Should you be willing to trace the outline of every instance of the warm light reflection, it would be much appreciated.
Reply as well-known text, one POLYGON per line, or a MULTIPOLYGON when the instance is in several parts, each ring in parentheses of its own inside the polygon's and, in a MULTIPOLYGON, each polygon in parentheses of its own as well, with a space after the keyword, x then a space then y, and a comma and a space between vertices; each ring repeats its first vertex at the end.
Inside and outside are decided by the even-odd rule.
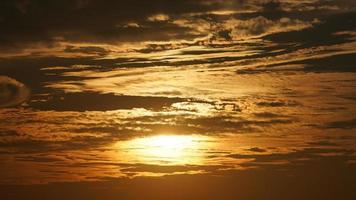
POLYGON ((130 141, 120 142, 117 144, 121 151, 124 151, 130 161, 148 164, 173 165, 194 164, 201 164, 204 158, 204 154, 211 144, 212 140, 206 136, 190 135, 160 135, 156 136, 136 138, 130 141))

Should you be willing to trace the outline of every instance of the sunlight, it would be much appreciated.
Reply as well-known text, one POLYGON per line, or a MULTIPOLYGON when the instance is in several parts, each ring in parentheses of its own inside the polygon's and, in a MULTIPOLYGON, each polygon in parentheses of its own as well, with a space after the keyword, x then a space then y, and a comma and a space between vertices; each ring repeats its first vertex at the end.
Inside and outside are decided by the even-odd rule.
POLYGON ((205 136, 189 135, 159 135, 156 136, 136 138, 132 140, 124 142, 121 142, 118 144, 120 149, 124 150, 127 154, 127 158, 129 158, 135 162, 138 162, 148 164, 173 165, 184 164, 199 164, 203 162, 204 154, 209 145, 209 138, 205 136))

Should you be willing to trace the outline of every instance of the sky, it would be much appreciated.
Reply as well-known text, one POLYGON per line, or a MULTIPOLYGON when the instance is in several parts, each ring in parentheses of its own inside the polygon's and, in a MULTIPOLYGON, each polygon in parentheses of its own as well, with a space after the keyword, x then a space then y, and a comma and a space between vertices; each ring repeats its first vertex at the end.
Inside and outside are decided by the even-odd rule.
POLYGON ((356 0, 350 0, 139 0, 1 0, 0 8, 0 199, 102 199, 180 199, 355 199, 356 159, 356 0))

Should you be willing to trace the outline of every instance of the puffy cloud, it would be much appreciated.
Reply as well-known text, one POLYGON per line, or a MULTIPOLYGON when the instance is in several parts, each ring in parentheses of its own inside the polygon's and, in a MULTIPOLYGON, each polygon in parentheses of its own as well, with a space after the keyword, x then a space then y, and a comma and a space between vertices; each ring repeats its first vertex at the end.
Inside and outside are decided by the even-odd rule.
POLYGON ((0 108, 3 107, 7 107, 17 105, 23 102, 28 99, 29 93, 30 93, 28 88, 23 84, 11 78, 4 76, 0 76, 0 108))

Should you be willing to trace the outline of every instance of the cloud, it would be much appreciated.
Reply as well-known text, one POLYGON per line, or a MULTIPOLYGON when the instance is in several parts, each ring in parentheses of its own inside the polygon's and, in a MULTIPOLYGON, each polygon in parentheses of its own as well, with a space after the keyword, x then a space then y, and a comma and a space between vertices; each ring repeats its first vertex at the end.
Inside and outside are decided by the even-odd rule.
POLYGON ((258 147, 255 147, 247 149, 247 151, 258 153, 262 153, 266 152, 266 150, 258 147))
POLYGON ((336 2, 302 1, 273 1, 241 0, 237 1, 229 0, 214 1, 210 0, 173 0, 168 4, 163 0, 142 1, 136 0, 125 0, 119 1, 109 0, 104 2, 96 0, 67 0, 55 2, 44 2, 38 0, 14 1, 0 2, 0 25, 3 30, 0 34, 0 51, 6 53, 10 51, 34 51, 34 46, 40 49, 53 48, 64 42, 73 45, 80 43, 92 45, 105 44, 116 45, 129 42, 164 41, 168 42, 178 40, 194 40, 206 37, 211 33, 220 38, 230 39, 240 39, 246 37, 252 37, 284 31, 299 30, 312 25, 308 22, 313 14, 302 15, 300 9, 306 5, 313 8, 325 4, 325 6, 332 7, 336 5, 345 11, 348 1, 336 2))
POLYGON ((349 119, 351 120, 338 121, 330 122, 325 125, 325 128, 332 129, 354 129, 356 126, 356 119, 349 119))
POLYGON ((23 84, 11 78, 4 76, 0 76, 0 108, 3 107, 8 107, 17 105, 22 103, 28 99, 30 93, 28 88, 23 84))
POLYGON ((263 11, 270 12, 278 11, 281 10, 281 2, 277 0, 278 1, 274 0, 269 0, 271 1, 263 2, 262 5, 263 11))
MULTIPOLYGON (((108 199, 166 199, 168 195, 171 200, 180 199, 225 199, 229 200, 240 199, 264 199, 268 197, 272 199, 289 199, 294 200, 315 198, 320 199, 352 199, 355 195, 354 185, 356 176, 355 165, 346 164, 348 160, 356 158, 350 155, 351 151, 334 149, 329 150, 319 149, 305 149, 299 151, 283 154, 261 154, 245 156, 232 155, 231 158, 238 158, 256 159, 251 165, 264 167, 263 169, 233 170, 219 170, 221 166, 164 166, 133 164, 121 165, 126 168, 126 173, 141 171, 165 172, 197 170, 201 169, 205 170, 211 174, 179 175, 169 175, 162 177, 137 177, 133 178, 117 177, 119 163, 106 163, 109 167, 95 168, 95 173, 83 173, 82 169, 80 174, 93 175, 84 179, 79 179, 77 175, 75 180, 57 180, 68 174, 72 176, 77 173, 77 168, 88 170, 90 162, 81 163, 60 165, 56 168, 49 164, 47 168, 41 168, 39 177, 35 172, 36 180, 43 180, 43 178, 52 178, 53 182, 46 182, 27 184, 22 184, 28 179, 29 175, 19 178, 22 182, 17 185, 5 182, 0 189, 5 199, 33 199, 87 199, 94 200, 109 196, 108 199), (115 168, 116 173, 98 174, 108 168, 115 168), (292 164, 279 164, 281 160, 289 160, 292 164), (321 156, 326 153, 331 153, 333 156, 321 156), (162 192, 162 188, 170 193, 162 192)), ((39 158, 30 157, 30 159, 40 161, 51 160, 58 162, 55 157, 47 157, 41 160, 36 160, 39 158)))
POLYGON ((248 19, 249 20, 232 19, 225 21, 223 25, 223 30, 219 31, 219 36, 223 36, 223 38, 236 40, 247 39, 253 37, 259 37, 270 34, 274 33, 294 31, 304 29, 312 26, 312 24, 308 22, 304 22, 300 20, 287 18, 286 17, 275 20, 271 20, 266 18, 262 16, 257 16, 259 17, 248 19))
POLYGON ((297 102, 293 101, 284 101, 279 100, 275 101, 263 101, 256 103, 258 106, 265 107, 280 107, 291 106, 295 106, 300 105, 297 102))
POLYGON ((60 95, 52 96, 47 99, 34 99, 28 103, 30 106, 36 109, 43 110, 70 111, 76 111, 80 112, 87 111, 104 111, 122 109, 144 108, 147 109, 159 110, 165 107, 169 107, 171 104, 184 101, 187 99, 181 98, 158 97, 142 96, 128 96, 124 95, 106 94, 92 93, 68 93, 60 95))
POLYGON ((105 56, 110 53, 110 51, 105 49, 101 47, 91 46, 77 47, 69 45, 64 50, 64 52, 69 53, 80 53, 86 55, 101 56, 105 56))
MULTIPOLYGON (((130 0, 118 1, 110 0, 105 2, 96 0, 81 1, 83 0, 48 2, 44 2, 36 0, 30 0, 25 4, 18 1, 8 1, 0 3, 0 25, 4 31, 0 32, 0 41, 3 46, 21 46, 25 43, 42 43, 47 44, 54 43, 58 40, 84 41, 96 43, 99 42, 111 42, 123 41, 128 36, 121 30, 116 27, 120 24, 126 24, 136 22, 143 22, 148 18, 160 21, 165 20, 168 15, 159 13, 165 13, 180 14, 201 11, 205 11, 213 9, 212 5, 207 5, 199 1, 188 0, 184 1, 176 0, 172 1, 168 4, 163 0, 154 0, 149 2, 136 0, 130 0)), ((146 30, 142 30, 141 34, 146 35, 146 30)), ((160 28, 155 30, 160 33, 160 28)), ((135 38, 140 39, 140 37, 135 38)))
POLYGON ((148 17, 148 21, 156 22, 160 22, 169 20, 171 18, 167 15, 163 14, 156 14, 158 15, 153 15, 148 17))

